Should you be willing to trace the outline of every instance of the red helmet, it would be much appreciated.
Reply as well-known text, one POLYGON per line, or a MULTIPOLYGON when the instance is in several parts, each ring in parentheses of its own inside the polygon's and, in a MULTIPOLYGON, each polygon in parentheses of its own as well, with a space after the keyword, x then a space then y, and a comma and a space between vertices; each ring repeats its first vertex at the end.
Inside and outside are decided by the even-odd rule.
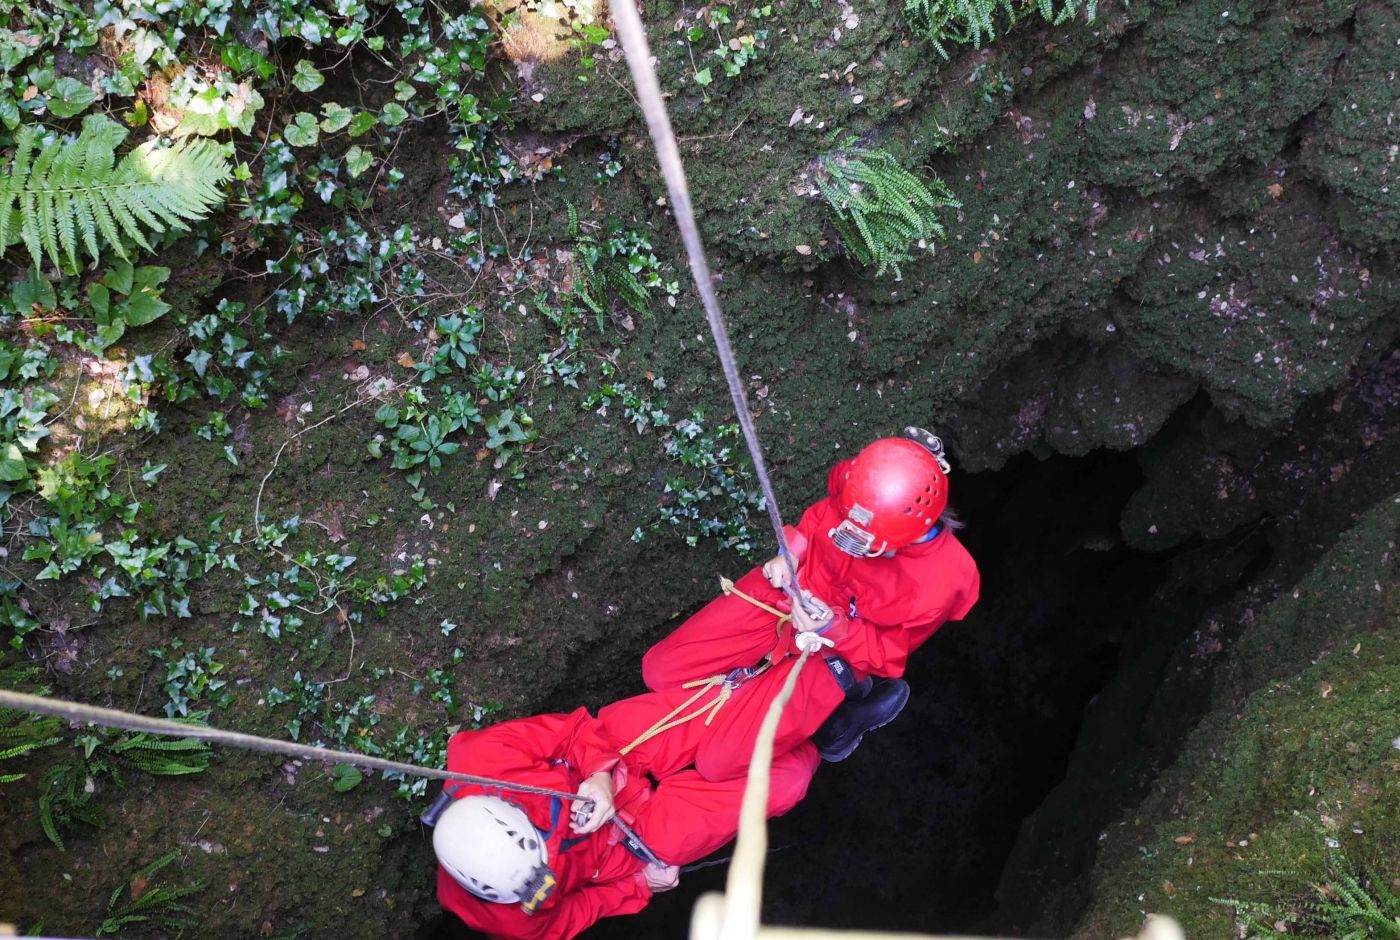
POLYGON ((948 502, 947 463, 942 457, 941 441, 924 431, 920 441, 907 438, 882 438, 868 445, 855 457, 840 484, 835 500, 843 521, 828 534, 839 549, 855 557, 873 557, 914 543, 934 526, 948 502))

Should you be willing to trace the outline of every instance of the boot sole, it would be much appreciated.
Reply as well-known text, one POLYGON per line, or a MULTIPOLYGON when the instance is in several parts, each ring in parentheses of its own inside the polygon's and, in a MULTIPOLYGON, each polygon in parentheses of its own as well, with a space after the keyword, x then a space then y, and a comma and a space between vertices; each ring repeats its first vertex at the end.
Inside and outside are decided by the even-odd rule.
POLYGON ((819 749, 819 755, 824 762, 839 762, 850 756, 859 745, 865 734, 884 727, 897 718, 907 704, 910 693, 909 685, 904 684, 897 708, 886 720, 862 731, 848 746, 829 755, 819 749))

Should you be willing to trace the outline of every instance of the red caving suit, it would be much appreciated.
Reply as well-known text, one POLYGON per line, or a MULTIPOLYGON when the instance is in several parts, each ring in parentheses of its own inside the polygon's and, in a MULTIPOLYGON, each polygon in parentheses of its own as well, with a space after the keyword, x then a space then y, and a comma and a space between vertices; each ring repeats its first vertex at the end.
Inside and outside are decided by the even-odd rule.
MULTIPOLYGON (((837 549, 827 534, 842 521, 834 495, 851 461, 834 466, 828 478, 829 497, 808 508, 795 529, 787 526, 790 547, 799 560, 798 583, 834 609, 834 621, 824 635, 836 643, 829 653, 845 658, 859 679, 871 674, 895 679, 904 673, 909 654, 946 622, 963 619, 979 597, 980 578, 973 559, 951 531, 945 530, 928 542, 899 549, 893 557, 855 558, 837 549)), ((683 683, 753 665, 772 650, 774 667, 743 684, 720 710, 696 754, 695 768, 705 777, 719 781, 745 772, 760 724, 796 660, 795 630, 787 624, 777 631, 774 616, 734 595, 717 597, 647 652, 643 659, 643 681, 653 690, 677 689, 683 683)), ((844 699, 843 690, 824 665, 813 662, 804 667, 778 729, 773 751, 777 755, 806 741, 844 699)), ((760 568, 754 568, 736 583, 738 590, 779 609, 788 610, 787 596, 770 585, 760 568)))
MULTIPOLYGON (((447 769, 573 793, 584 779, 599 771, 611 772, 619 814, 663 862, 683 866, 706 856, 735 837, 745 780, 742 775, 718 782, 707 780, 691 767, 699 744, 711 733, 702 717, 662 733, 621 757, 618 750, 693 695, 689 691, 645 694, 604 707, 595 720, 582 707, 573 713, 529 717, 454 735, 448 743, 447 769)), ((620 841, 621 831, 610 823, 588 836, 576 837, 569 826, 569 803, 552 797, 449 783, 455 797, 491 792, 518 805, 545 836, 549 864, 558 886, 532 916, 518 905, 484 901, 469 893, 439 867, 439 902, 473 928, 506 940, 569 940, 602 917, 637 913, 652 899, 639 860, 620 841)), ((803 796, 820 760, 811 742, 774 758, 768 815, 780 815, 793 807, 803 796)))

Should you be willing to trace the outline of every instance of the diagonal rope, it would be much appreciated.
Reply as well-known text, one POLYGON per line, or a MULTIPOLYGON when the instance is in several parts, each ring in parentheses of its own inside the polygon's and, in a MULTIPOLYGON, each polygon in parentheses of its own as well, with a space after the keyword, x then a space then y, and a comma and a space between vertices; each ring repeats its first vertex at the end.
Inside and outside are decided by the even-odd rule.
POLYGON ((778 505, 767 470, 723 317, 713 286, 711 275, 695 220, 684 169, 652 64, 650 51, 634 0, 613 0, 610 7, 668 191, 670 202, 689 260, 690 268, 698 289, 745 442, 754 466, 780 553, 788 565, 789 581, 784 588, 794 603, 806 607, 798 591, 796 565, 787 541, 778 505))
POLYGON ((317 761, 329 761, 413 776, 469 783, 481 786, 554 797, 570 801, 582 801, 591 807, 592 801, 573 793, 417 765, 340 750, 322 748, 200 725, 138 715, 116 710, 0 689, 0 707, 12 708, 78 722, 131 731, 174 736, 317 761))

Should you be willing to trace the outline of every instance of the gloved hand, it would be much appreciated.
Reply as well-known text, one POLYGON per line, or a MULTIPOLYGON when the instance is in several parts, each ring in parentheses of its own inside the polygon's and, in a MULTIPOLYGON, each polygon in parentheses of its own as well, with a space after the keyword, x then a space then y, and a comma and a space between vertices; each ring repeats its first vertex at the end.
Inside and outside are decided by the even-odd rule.
POLYGON ((657 893, 672 889, 678 885, 679 875, 679 867, 675 865, 669 865, 654 863, 648 863, 643 870, 644 875, 647 885, 653 892, 657 893))
POLYGON ((812 633, 825 629, 832 623, 833 615, 832 608, 819 598, 817 598, 809 591, 803 590, 801 595, 816 612, 810 614, 802 605, 795 606, 791 613, 793 626, 799 634, 812 633))
MULTIPOLYGON (((781 590, 788 581, 790 577, 787 561, 780 553, 764 564, 762 569, 765 577, 771 586, 781 590)), ((797 559, 793 559, 793 570, 800 568, 800 563, 797 559)))
POLYGON ((614 795, 611 773, 605 772, 598 772, 587 778, 579 785, 578 794, 581 798, 593 801, 592 810, 585 815, 585 808, 587 804, 581 801, 576 801, 571 804, 571 829, 581 835, 596 831, 612 819, 616 814, 616 808, 613 801, 614 795))

